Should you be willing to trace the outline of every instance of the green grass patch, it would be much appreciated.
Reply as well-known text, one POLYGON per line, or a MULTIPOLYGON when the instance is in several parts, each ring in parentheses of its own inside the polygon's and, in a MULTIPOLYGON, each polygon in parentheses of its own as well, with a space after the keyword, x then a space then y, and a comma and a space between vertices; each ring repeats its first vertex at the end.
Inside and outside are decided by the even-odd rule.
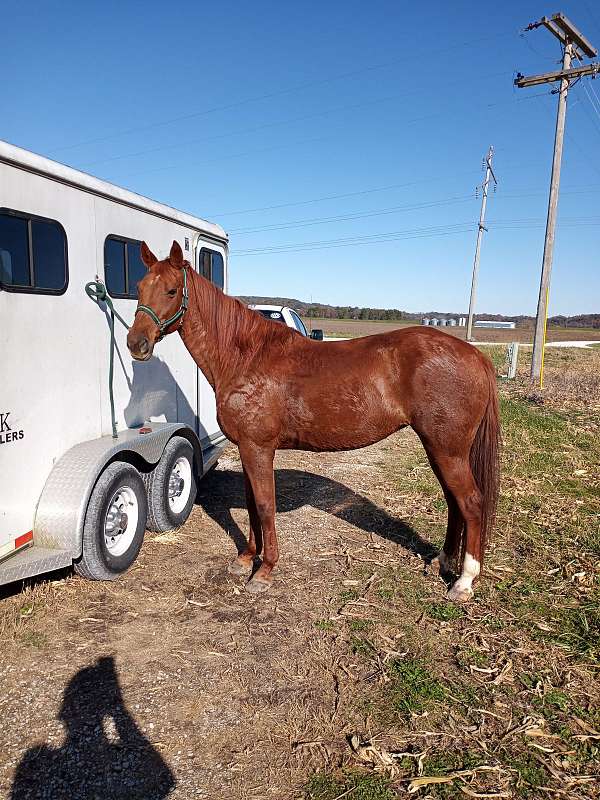
POLYGON ((554 643, 591 662, 600 663, 600 597, 594 597, 574 607, 563 609, 555 618, 553 632, 540 631, 541 637, 554 643))
POLYGON ((444 701, 447 694, 445 687, 432 673, 427 664, 419 659, 408 658, 392 660, 388 667, 388 674, 391 680, 386 689, 386 693, 389 698, 394 709, 406 715, 422 713, 434 703, 444 701))
POLYGON ((600 454, 600 446, 597 436, 572 425, 571 417, 564 413, 536 406, 516 398, 500 396, 501 421, 504 441, 504 461, 509 473, 516 477, 526 477, 534 479, 546 476, 551 478, 554 493, 564 493, 576 498, 584 498, 590 494, 589 479, 573 475, 575 466, 590 469, 589 475, 595 474, 600 454))
POLYGON ((329 620, 321 619, 323 620, 318 620, 314 622, 314 626, 320 630, 325 631, 330 631, 335 629, 335 625, 334 625, 333 621, 329 620))
POLYGON ((557 689, 553 689, 545 693, 542 698, 536 698, 535 704, 548 719, 553 719, 557 716, 557 712, 565 713, 569 711, 572 705, 571 698, 563 691, 557 689))
POLYGON ((440 621, 448 622, 463 618, 466 615, 464 609, 460 606, 446 602, 439 603, 429 603, 425 604, 425 611, 430 618, 440 621))
POLYGON ((376 589, 375 593, 379 598, 383 600, 388 601, 393 599, 395 594, 395 589, 389 585, 381 585, 376 589))
POLYGON ((517 797, 524 798, 537 798, 541 796, 537 789, 541 786, 546 786, 551 776, 546 769, 532 754, 525 750, 522 750, 517 753, 513 753, 505 752, 503 758, 505 765, 517 773, 517 779, 515 787, 517 797))
POLYGON ((344 603, 350 602, 356 600, 360 597, 360 593, 354 589, 346 589, 340 592, 340 600, 344 603))
POLYGON ((360 770, 347 770, 338 775, 323 772, 315 773, 309 780, 305 787, 305 800, 335 800, 345 793, 349 800, 393 800, 398 796, 390 788, 389 782, 385 777, 360 770))
POLYGON ((458 649, 455 656, 458 664, 462 667, 468 668, 471 664, 472 665, 482 668, 489 666, 489 658, 487 653, 475 649, 469 646, 458 649))
POLYGON ((359 632, 368 630, 373 626, 373 621, 368 619, 355 619, 350 621, 349 626, 350 630, 354 632, 359 632))
POLYGON ((372 656, 375 652, 374 645, 368 639, 357 636, 352 636, 350 640, 350 648, 353 654, 368 658, 372 656))

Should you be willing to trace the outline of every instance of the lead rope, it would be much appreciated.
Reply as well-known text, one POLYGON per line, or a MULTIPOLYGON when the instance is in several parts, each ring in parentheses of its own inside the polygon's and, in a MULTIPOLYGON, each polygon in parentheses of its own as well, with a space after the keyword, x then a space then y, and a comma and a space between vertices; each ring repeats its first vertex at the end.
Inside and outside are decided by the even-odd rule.
POLYGON ((112 432, 113 439, 118 439, 116 418, 114 409, 113 378, 114 355, 115 343, 114 326, 115 316, 128 331, 130 327, 114 308, 112 300, 107 293, 105 285, 99 281, 88 282, 85 286, 85 291, 88 297, 96 303, 105 302, 110 311, 110 344, 109 367, 109 395, 111 412, 112 432))

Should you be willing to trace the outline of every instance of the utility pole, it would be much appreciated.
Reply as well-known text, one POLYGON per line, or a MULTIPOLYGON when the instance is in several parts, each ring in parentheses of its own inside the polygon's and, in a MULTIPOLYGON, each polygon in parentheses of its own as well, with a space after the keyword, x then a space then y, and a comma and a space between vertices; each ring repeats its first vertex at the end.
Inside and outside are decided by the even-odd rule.
POLYGON ((582 60, 581 53, 590 58, 597 56, 597 51, 569 20, 563 14, 559 13, 526 26, 527 31, 543 26, 559 39, 563 48, 562 69, 556 72, 527 77, 519 73, 514 82, 517 87, 521 88, 560 81, 559 90, 553 90, 559 94, 549 198, 541 277, 536 319, 531 372, 531 380, 543 386, 543 369, 550 280, 554 245, 566 112, 567 96, 571 81, 600 73, 600 63, 594 63, 571 69, 572 57, 582 60))
POLYGON ((484 225, 490 174, 497 186, 497 181, 492 168, 493 146, 490 146, 485 160, 486 168, 486 172, 485 179, 482 186, 482 200, 475 252, 470 300, 468 317, 467 332, 466 337, 467 341, 472 341, 473 318, 476 299, 480 254, 483 231, 487 230, 484 225))

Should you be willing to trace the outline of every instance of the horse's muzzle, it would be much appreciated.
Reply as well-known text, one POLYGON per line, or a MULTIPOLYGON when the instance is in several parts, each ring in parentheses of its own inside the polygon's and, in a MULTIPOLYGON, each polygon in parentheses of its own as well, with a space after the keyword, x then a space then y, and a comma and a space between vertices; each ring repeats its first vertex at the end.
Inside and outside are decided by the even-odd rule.
POLYGON ((133 358, 139 361, 146 361, 152 356, 153 344, 144 335, 131 336, 131 330, 127 338, 127 346, 133 358))

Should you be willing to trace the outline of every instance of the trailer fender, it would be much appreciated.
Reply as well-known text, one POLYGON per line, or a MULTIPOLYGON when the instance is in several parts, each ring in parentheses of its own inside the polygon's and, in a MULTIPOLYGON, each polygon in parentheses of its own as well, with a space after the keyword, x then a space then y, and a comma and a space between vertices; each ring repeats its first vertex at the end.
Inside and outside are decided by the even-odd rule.
POLYGON ((201 446, 195 433, 189 426, 179 423, 165 423, 151 422, 146 428, 122 430, 116 439, 109 435, 75 445, 57 460, 43 488, 36 511, 33 532, 36 546, 69 551, 74 559, 81 555, 84 518, 91 493, 101 473, 110 462, 120 459, 139 466, 140 460, 150 468, 158 463, 169 440, 176 434, 189 440, 193 447, 200 475, 203 467, 201 446))

